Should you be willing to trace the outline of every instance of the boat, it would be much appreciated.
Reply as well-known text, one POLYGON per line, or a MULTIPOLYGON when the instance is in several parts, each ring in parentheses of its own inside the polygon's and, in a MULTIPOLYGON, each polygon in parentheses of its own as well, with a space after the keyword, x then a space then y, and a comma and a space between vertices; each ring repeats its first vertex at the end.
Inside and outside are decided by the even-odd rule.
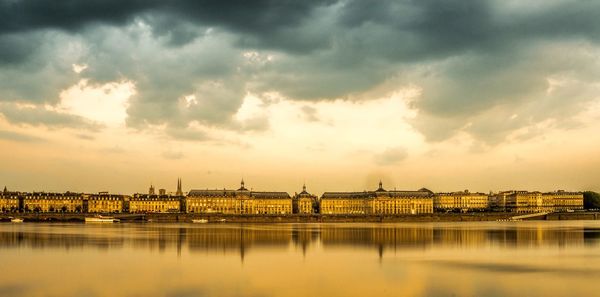
POLYGON ((21 218, 11 218, 11 222, 16 223, 22 223, 24 220, 21 218))
POLYGON ((86 223, 109 223, 120 222, 120 220, 113 217, 98 215, 99 216, 90 217, 86 217, 85 220, 86 223))
POLYGON ((206 219, 192 219, 192 222, 195 223, 208 223, 208 220, 206 219))

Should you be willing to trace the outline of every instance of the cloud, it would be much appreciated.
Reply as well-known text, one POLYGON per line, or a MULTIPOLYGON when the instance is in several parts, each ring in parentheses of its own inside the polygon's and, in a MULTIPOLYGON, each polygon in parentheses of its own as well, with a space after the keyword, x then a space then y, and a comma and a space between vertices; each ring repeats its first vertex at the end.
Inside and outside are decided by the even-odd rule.
POLYGON ((24 134, 13 132, 12 131, 0 130, 0 139, 19 142, 39 142, 46 141, 43 139, 35 136, 24 134))
POLYGON ((44 107, 35 105, 23 105, 4 103, 0 103, 0 114, 10 123, 17 125, 44 126, 48 128, 70 128, 82 130, 99 131, 102 127, 101 125, 86 119, 82 117, 44 107))
POLYGON ((597 79, 600 69, 597 54, 600 38, 600 3, 564 1, 542 2, 470 1, 378 1, 371 3, 348 1, 227 1, 130 1, 124 2, 106 1, 46 3, 42 1, 5 1, 0 3, 0 100, 56 105, 61 91, 86 78, 92 85, 131 80, 138 92, 128 100, 127 126, 142 129, 163 124, 176 133, 171 136, 185 135, 191 123, 237 131, 268 129, 268 119, 256 119, 244 126, 235 121, 235 115, 242 105, 247 94, 277 93, 290 100, 312 101, 331 100, 370 100, 369 91, 387 85, 397 88, 412 85, 422 88, 422 96, 412 106, 419 112, 411 124, 430 141, 442 141, 464 132, 489 145, 497 145, 518 131, 552 119, 554 124, 546 129, 567 129, 586 104, 597 99, 597 79), (72 72, 72 65, 88 65, 87 69, 79 73, 72 72), (548 93, 549 81, 561 82, 548 93), (185 96, 195 96, 193 105, 184 101, 185 96))
POLYGON ((374 158, 376 163, 379 165, 394 165, 400 163, 408 157, 408 154, 404 148, 400 147, 396 147, 394 148, 390 148, 378 154, 376 154, 374 158))

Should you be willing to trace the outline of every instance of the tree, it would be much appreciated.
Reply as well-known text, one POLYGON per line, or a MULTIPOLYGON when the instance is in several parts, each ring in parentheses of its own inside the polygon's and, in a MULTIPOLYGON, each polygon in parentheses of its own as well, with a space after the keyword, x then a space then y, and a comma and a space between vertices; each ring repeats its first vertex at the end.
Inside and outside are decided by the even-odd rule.
POLYGON ((587 209, 600 209, 600 194, 595 192, 589 191, 587 191, 583 193, 584 204, 584 208, 587 209))

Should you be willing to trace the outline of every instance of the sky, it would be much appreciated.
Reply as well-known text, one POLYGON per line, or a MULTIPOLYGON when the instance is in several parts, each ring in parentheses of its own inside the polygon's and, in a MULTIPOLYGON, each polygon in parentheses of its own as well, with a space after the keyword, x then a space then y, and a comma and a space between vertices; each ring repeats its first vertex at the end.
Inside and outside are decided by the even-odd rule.
POLYGON ((412 190, 426 187, 437 192, 468 190, 485 192, 514 189, 541 190, 600 190, 600 1, 533 0, 367 1, 358 0, 290 1, 134 1, 94 0, 84 1, 0 0, 0 183, 15 191, 146 192, 150 184, 173 192, 180 177, 184 189, 237 188, 242 177, 252 190, 299 192, 305 182, 309 192, 373 190, 381 179, 385 188, 412 190))

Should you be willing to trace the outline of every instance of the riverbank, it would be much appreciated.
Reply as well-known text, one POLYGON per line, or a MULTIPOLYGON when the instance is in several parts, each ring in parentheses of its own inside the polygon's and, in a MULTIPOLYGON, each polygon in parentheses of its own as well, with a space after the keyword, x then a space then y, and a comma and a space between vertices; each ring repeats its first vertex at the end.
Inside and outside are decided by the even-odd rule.
MULTIPOLYGON (((470 213, 466 214, 444 213, 412 215, 385 215, 381 216, 375 215, 235 215, 213 214, 191 214, 169 213, 127 214, 112 214, 115 218, 119 218, 123 222, 159 222, 163 223, 190 222, 194 219, 204 219, 211 223, 337 223, 366 222, 449 222, 472 221, 494 221, 510 219, 515 213, 504 213, 490 212, 488 213, 470 213)), ((17 214, 0 214, 0 221, 9 223, 11 217, 23 218, 25 222, 84 222, 85 218, 93 215, 89 214, 69 213, 45 213, 35 214, 31 213, 25 214, 15 213, 17 214)), ((553 213, 533 218, 526 219, 528 220, 599 220, 600 212, 576 212, 574 213, 553 213)))

